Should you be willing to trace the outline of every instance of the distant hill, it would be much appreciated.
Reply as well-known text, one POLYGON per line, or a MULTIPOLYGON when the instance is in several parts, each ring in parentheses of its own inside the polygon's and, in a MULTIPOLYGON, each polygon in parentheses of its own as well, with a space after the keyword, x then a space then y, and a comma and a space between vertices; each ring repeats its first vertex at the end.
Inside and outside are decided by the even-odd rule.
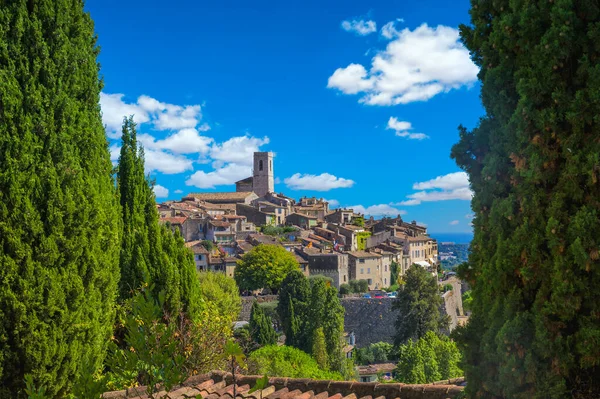
POLYGON ((445 242, 449 242, 457 244, 470 244, 473 238, 473 233, 430 233, 429 235, 434 238, 439 242, 437 243, 445 242))

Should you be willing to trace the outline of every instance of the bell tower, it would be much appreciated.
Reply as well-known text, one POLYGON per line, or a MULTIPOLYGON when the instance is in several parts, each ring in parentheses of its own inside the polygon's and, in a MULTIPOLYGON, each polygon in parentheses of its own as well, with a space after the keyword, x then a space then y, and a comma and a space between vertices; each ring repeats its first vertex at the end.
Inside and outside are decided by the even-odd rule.
POLYGON ((253 182, 253 190, 260 198, 270 192, 274 192, 273 156, 273 152, 254 152, 254 159, 253 182))

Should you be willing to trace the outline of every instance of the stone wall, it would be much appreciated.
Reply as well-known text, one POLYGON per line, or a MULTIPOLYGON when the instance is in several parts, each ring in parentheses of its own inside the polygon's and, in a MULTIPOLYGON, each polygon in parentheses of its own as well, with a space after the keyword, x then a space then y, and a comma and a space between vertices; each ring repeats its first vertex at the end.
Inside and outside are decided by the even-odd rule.
POLYGON ((252 296, 248 296, 242 297, 242 308, 239 316, 237 321, 250 321, 250 316, 251 308, 255 300, 260 303, 278 301, 278 295, 265 295, 263 296, 258 296, 256 297, 252 296))
POLYGON ((356 347, 363 347, 375 342, 387 342, 392 343, 395 332, 394 325, 399 312, 392 310, 393 299, 389 298, 374 299, 364 298, 342 298, 341 302, 345 309, 345 330, 347 333, 354 332, 356 337, 356 347))

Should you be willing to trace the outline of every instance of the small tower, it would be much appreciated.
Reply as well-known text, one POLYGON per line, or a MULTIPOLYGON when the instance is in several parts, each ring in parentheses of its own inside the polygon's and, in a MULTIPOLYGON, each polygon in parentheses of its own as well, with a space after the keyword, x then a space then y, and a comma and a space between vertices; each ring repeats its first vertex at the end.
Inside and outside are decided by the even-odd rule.
POLYGON ((273 152, 254 152, 254 159, 253 182, 253 190, 260 198, 270 192, 274 192, 273 156, 273 152))

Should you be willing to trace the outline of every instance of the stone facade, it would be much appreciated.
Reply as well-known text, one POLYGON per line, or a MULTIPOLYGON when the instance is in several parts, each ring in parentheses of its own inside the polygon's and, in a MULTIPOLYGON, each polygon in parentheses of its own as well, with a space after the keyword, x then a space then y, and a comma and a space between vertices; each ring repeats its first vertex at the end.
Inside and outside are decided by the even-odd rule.
POLYGON ((262 197, 271 192, 274 192, 273 156, 273 152, 255 152, 254 155, 253 184, 253 192, 262 197))
POLYGON ((305 254, 308 261, 308 265, 309 275, 322 275, 333 279, 333 285, 338 289, 341 284, 348 283, 349 279, 348 270, 348 255, 340 253, 320 253, 315 254, 305 254))

